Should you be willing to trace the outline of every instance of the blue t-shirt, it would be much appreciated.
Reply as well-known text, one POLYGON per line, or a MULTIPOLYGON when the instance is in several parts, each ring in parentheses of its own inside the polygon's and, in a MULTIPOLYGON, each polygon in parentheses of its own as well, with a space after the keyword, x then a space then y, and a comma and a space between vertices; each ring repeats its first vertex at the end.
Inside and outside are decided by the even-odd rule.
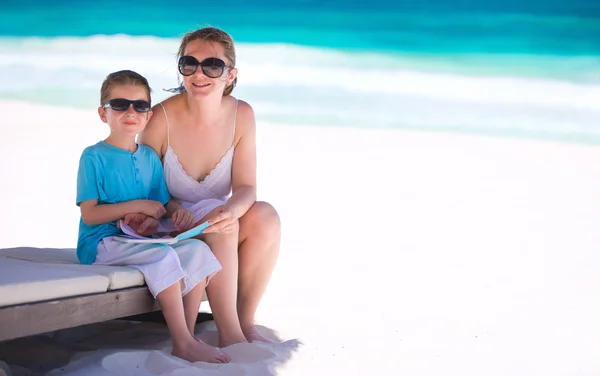
MULTIPOLYGON (((162 165, 158 155, 153 149, 145 145, 139 145, 136 151, 132 152, 112 146, 102 141, 94 145, 88 147, 84 150, 80 159, 77 181, 77 194, 76 203, 78 207, 82 201, 97 199, 99 204, 113 204, 136 200, 153 200, 165 204, 171 199, 165 181, 162 165)), ((97 244, 105 237, 124 234, 117 226, 117 221, 96 225, 86 225, 81 217, 79 227, 77 255, 82 264, 92 264, 97 256, 97 244)))

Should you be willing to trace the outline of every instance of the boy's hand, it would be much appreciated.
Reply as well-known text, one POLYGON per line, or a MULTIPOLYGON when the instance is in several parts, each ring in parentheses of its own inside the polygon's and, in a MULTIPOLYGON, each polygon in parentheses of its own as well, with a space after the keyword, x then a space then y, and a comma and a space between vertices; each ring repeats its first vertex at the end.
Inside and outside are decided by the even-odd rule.
POLYGON ((166 212, 164 205, 157 201, 149 200, 138 200, 137 203, 139 207, 138 210, 135 210, 136 213, 140 213, 154 218, 158 220, 163 217, 166 212))
POLYGON ((141 224, 136 232, 143 236, 150 236, 154 234, 158 231, 159 222, 160 221, 152 217, 148 216, 141 224))
POLYGON ((150 236, 158 231, 158 227, 159 221, 152 217, 144 214, 138 213, 132 213, 127 215, 123 218, 123 222, 128 225, 137 233, 143 236, 150 236))
POLYGON ((194 226, 195 220, 191 212, 182 207, 178 208, 173 214, 171 218, 177 230, 182 231, 186 231, 190 229, 194 226))

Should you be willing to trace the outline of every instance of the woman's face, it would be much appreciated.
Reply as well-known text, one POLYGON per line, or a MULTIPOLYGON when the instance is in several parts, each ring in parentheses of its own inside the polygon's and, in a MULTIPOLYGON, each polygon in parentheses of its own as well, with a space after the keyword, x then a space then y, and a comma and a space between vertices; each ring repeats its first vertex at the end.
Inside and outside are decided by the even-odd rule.
MULTIPOLYGON (((188 76, 183 76, 183 80, 186 91, 195 97, 201 97, 216 93, 222 96, 225 87, 233 81, 237 73, 237 69, 224 68, 221 76, 215 78, 207 76, 203 71, 202 67, 198 66, 195 72, 188 76)), ((200 40, 193 40, 186 45, 184 56, 191 56, 201 63, 210 58, 218 58, 225 62, 225 66, 231 66, 231 62, 225 57, 224 47, 220 44, 215 42, 208 42, 200 40)))

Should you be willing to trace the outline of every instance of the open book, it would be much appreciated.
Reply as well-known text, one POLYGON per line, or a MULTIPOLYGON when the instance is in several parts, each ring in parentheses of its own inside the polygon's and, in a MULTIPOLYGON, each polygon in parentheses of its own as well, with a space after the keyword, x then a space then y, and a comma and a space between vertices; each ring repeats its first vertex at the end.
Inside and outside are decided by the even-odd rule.
POLYGON ((140 235, 134 231, 131 227, 125 224, 121 221, 119 225, 121 229, 126 235, 124 236, 115 236, 113 239, 127 243, 151 243, 174 244, 178 242, 201 234, 209 225, 208 221, 205 222, 197 226, 174 237, 169 236, 159 237, 148 237, 140 235))

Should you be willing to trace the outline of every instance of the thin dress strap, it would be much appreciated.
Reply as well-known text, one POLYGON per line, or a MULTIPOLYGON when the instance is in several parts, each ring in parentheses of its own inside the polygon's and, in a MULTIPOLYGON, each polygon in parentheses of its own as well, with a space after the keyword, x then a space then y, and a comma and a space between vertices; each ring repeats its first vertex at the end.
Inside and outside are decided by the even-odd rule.
POLYGON ((236 98, 234 113, 233 133, 233 137, 232 146, 234 146, 235 142, 235 130, 237 117, 238 99, 236 98))
POLYGON ((167 127, 167 136, 168 146, 170 146, 170 140, 169 123, 167 113, 165 108, 162 103, 159 103, 159 104, 162 108, 165 116, 167 127))

